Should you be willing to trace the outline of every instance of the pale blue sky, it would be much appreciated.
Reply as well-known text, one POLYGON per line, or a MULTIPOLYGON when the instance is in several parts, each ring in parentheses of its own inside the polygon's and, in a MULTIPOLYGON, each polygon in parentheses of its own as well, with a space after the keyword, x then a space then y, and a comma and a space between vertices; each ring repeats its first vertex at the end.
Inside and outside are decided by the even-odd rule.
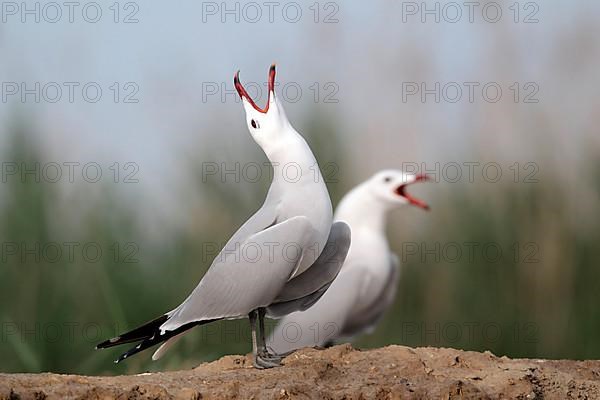
MULTIPOLYGON (((579 69, 576 76, 570 75, 568 58, 578 59, 573 63, 598 65, 597 22, 599 3, 580 1, 539 1, 538 24, 512 23, 511 2, 501 2, 504 13, 501 23, 486 23, 476 11, 474 24, 464 19, 456 23, 421 23, 418 16, 408 16, 409 23, 402 23, 402 2, 382 0, 367 4, 355 2, 298 2, 304 14, 298 23, 287 22, 282 15, 283 1, 275 10, 275 23, 268 22, 266 6, 261 21, 235 23, 231 14, 223 24, 217 14, 203 17, 202 9, 222 2, 181 1, 176 4, 152 1, 140 2, 135 24, 113 23, 112 2, 98 2, 104 13, 99 23, 86 23, 76 8, 74 23, 69 23, 65 14, 58 23, 19 21, 19 15, 2 15, 7 21, 0 24, 0 75, 2 82, 34 83, 97 82, 103 90, 103 98, 95 105, 84 101, 77 90, 73 105, 64 99, 56 103, 21 103, 16 95, 0 105, 0 129, 5 130, 12 114, 19 109, 43 134, 42 141, 49 149, 49 157, 58 161, 133 161, 140 164, 141 186, 153 190, 165 183, 185 181, 187 172, 178 170, 178 159, 214 145, 224 150, 223 159, 233 159, 251 144, 246 131, 242 109, 231 94, 223 104, 216 95, 202 103, 202 82, 225 83, 231 91, 234 71, 242 69, 242 81, 264 81, 269 63, 278 62, 280 82, 295 82, 303 89, 303 99, 286 107, 290 119, 301 130, 315 106, 310 87, 318 81, 323 98, 327 81, 336 83, 338 104, 319 102, 315 105, 333 116, 356 153, 357 168, 365 167, 361 179, 380 168, 389 167, 401 160, 469 159, 469 152, 487 142, 499 155, 529 154, 522 134, 541 112, 552 114, 570 89, 585 90, 585 77, 595 77, 592 69, 579 69), (412 101, 401 103, 400 88, 404 81, 449 82, 499 82, 505 90, 503 102, 494 104, 460 102, 456 104, 412 101), (508 87, 515 81, 540 84, 540 105, 510 104, 508 87), (135 82, 139 88, 137 105, 112 102, 111 83, 135 82), (512 115, 501 139, 483 128, 490 115, 512 115), (320 8, 320 20, 333 11, 339 23, 314 23, 314 3, 320 8), (581 49, 561 55, 570 42, 581 44, 581 49), (557 65, 557 60, 567 61, 566 66, 557 65)), ((586 119, 595 104, 584 101, 558 108, 566 127, 570 118, 586 119)), ((558 136, 585 135, 585 128, 573 132, 559 131, 558 136)), ((133 10, 121 2, 121 18, 133 10)))

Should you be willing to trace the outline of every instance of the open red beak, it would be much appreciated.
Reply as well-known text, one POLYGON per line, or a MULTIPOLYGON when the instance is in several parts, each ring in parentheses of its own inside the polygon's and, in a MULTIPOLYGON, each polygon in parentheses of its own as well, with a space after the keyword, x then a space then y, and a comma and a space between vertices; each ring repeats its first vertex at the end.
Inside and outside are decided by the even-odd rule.
POLYGON ((268 84, 268 94, 266 106, 264 108, 260 108, 253 100, 249 95, 241 83, 239 79, 239 71, 235 74, 234 79, 234 85, 241 99, 245 99, 249 102, 256 111, 266 114, 269 108, 270 102, 271 93, 274 92, 275 83, 276 67, 274 63, 269 69, 268 84))
POLYGON ((416 183, 431 180, 428 176, 424 174, 415 175, 415 179, 409 182, 405 183, 401 185, 396 188, 395 193, 403 197, 411 204, 421 208, 425 210, 429 210, 430 208, 428 204, 421 200, 409 194, 406 190, 407 186, 416 183))

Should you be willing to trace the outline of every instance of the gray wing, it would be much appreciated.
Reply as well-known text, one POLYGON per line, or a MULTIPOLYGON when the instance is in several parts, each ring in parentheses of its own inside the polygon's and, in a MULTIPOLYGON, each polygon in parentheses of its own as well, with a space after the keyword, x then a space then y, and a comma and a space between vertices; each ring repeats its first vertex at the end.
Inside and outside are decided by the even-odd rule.
POLYGON ((397 256, 392 253, 390 257, 390 267, 389 276, 385 286, 381 293, 365 312, 354 314, 347 320, 345 325, 340 335, 350 337, 358 334, 372 331, 380 320, 385 312, 393 303, 395 299, 397 291, 400 272, 400 264, 397 256))
POLYGON ((225 248, 230 248, 236 244, 240 244, 253 235, 268 228, 269 227, 277 223, 278 212, 277 208, 279 203, 273 199, 276 197, 269 192, 261 208, 258 210, 234 233, 225 246, 225 248))
POLYGON ((335 222, 331 228, 328 240, 322 252, 313 265, 303 273, 287 282, 275 301, 267 309, 268 317, 278 318, 295 311, 302 311, 307 309, 320 299, 337 276, 342 267, 349 249, 351 240, 350 226, 343 222, 335 222))
POLYGON ((295 312, 284 317, 277 326, 267 341, 267 346, 277 353, 282 354, 304 347, 322 346, 327 342, 338 337, 354 307, 364 279, 364 272, 360 269, 346 269, 345 267, 318 302, 305 311, 295 312))
MULTIPOLYGON (((277 223, 277 207, 278 203, 274 199, 278 197, 272 193, 270 189, 263 204, 260 209, 255 212, 233 235, 226 244, 224 248, 227 249, 235 248, 235 244, 240 244, 251 236, 268 228, 277 223)), ((152 356, 153 360, 157 360, 163 356, 165 352, 187 332, 186 332, 173 337, 161 345, 152 356)), ((173 316, 178 309, 182 307, 183 304, 166 315, 173 316)))
POLYGON ((314 230, 306 217, 297 216, 272 226, 249 237, 241 243, 230 241, 217 257, 198 285, 184 302, 169 314, 169 319, 160 327, 161 331, 171 331, 187 323, 204 320, 224 318, 235 318, 245 316, 254 309, 267 306, 272 303, 292 274, 302 257, 302 251, 291 252, 281 251, 285 246, 292 243, 302 250, 308 246, 314 230))

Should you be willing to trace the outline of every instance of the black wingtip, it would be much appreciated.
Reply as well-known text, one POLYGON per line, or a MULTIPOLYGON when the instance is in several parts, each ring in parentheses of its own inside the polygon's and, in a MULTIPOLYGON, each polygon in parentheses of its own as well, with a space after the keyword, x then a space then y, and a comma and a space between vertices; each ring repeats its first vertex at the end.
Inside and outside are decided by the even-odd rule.
POLYGON ((103 349, 114 346, 115 345, 120 344, 120 342, 122 338, 121 336, 117 336, 117 337, 112 338, 100 343, 96 345, 95 349, 103 349))
POLYGON ((165 314, 137 328, 110 339, 104 341, 95 346, 99 349, 108 348, 119 345, 143 340, 152 337, 162 324, 168 319, 168 315, 165 314))
POLYGON ((128 358, 132 353, 135 354, 135 350, 140 348, 139 344, 138 346, 137 346, 133 348, 119 356, 114 362, 116 364, 118 364, 128 358))
POLYGON ((206 324, 217 320, 219 319, 211 319, 213 320, 196 321, 185 324, 172 331, 167 331, 162 333, 157 329, 153 334, 153 335, 144 339, 139 343, 121 355, 114 363, 118 363, 148 348, 166 341, 171 338, 194 327, 194 326, 206 324))
POLYGON ((107 341, 97 344, 95 347, 96 350, 100 349, 104 349, 108 347, 107 344, 109 343, 108 339, 107 341))

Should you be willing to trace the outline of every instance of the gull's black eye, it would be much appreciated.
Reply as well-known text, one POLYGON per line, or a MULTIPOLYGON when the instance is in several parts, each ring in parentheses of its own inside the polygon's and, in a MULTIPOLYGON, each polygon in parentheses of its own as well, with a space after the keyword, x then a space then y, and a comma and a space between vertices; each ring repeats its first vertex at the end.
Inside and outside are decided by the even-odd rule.
POLYGON ((388 183, 392 181, 392 178, 388 176, 384 178, 384 180, 387 184, 388 183))
POLYGON ((258 122, 256 122, 253 118, 251 121, 251 126, 255 129, 259 128, 259 126, 258 122))

